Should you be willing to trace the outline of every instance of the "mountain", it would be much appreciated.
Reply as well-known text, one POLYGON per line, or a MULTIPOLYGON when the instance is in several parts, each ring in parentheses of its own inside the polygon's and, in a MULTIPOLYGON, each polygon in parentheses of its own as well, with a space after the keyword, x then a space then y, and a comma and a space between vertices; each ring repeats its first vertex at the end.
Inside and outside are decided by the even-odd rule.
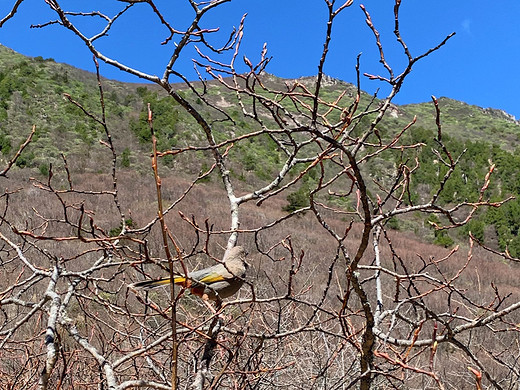
MULTIPOLYGON (((26 138, 33 125, 37 126, 33 144, 28 149, 19 164, 33 168, 40 168, 43 172, 48 164, 61 161, 61 152, 79 157, 87 169, 95 169, 95 164, 90 164, 88 160, 93 160, 101 147, 97 142, 101 128, 92 120, 86 120, 81 114, 81 110, 67 101, 64 94, 68 94, 86 109, 100 116, 100 108, 97 83, 95 75, 49 59, 24 57, 0 45, 0 142, 3 159, 9 157, 10 151, 26 138)), ((128 127, 128 122, 132 115, 141 108, 141 101, 136 93, 137 85, 126 84, 104 79, 105 99, 108 115, 116 120, 111 121, 115 135, 121 142, 120 148, 126 148, 137 142, 126 143, 127 136, 121 136, 128 127)))
MULTIPOLYGON (((443 130, 452 137, 456 137, 462 140, 470 138, 474 141, 487 141, 501 146, 511 151, 519 145, 520 126, 520 122, 513 116, 501 110, 490 108, 483 108, 444 97, 438 99, 441 112, 443 130)), ((418 117, 417 125, 426 127, 428 122, 431 126, 431 119, 434 115, 433 108, 431 103, 422 103, 420 104, 411 104, 398 107, 398 112, 403 114, 401 116, 409 121, 414 114, 418 117)))
MULTIPOLYGON (((104 129, 96 121, 84 115, 79 105, 96 117, 101 118, 98 83, 95 74, 39 57, 28 58, 0 45, 0 164, 5 164, 35 125, 36 131, 33 141, 17 161, 17 169, 45 178, 51 166, 64 166, 66 158, 69 170, 74 173, 105 174, 110 173, 111 155, 105 151, 107 146, 98 140, 105 138, 104 129), (79 104, 72 104, 67 96, 79 104)), ((479 193, 479 184, 489 168, 490 162, 496 164, 495 180, 489 190, 492 197, 497 199, 520 194, 518 166, 520 166, 520 124, 514 117, 500 110, 479 107, 444 97, 439 99, 444 137, 452 149, 465 154, 458 168, 461 172, 450 179, 441 201, 447 203, 475 198, 479 193)), ((109 130, 113 140, 120 168, 143 174, 150 174, 150 162, 146 157, 150 150, 150 131, 147 121, 146 104, 150 102, 154 112, 154 122, 160 151, 188 145, 205 137, 196 122, 176 103, 155 85, 126 83, 103 79, 104 100, 109 130)), ((386 117, 377 128, 383 137, 390 129, 403 128, 416 116, 418 122, 405 135, 407 141, 428 144, 422 151, 409 154, 408 158, 418 158, 424 169, 415 176, 412 188, 416 199, 426 196, 437 188, 439 171, 430 163, 436 158, 430 151, 436 146, 432 139, 436 132, 435 111, 431 102, 416 104, 392 105, 386 117)), ((267 182, 283 161, 281 152, 274 149, 272 141, 266 137, 253 142, 245 142, 233 148, 235 164, 231 166, 235 177, 252 186, 267 182)), ((235 124, 221 124, 222 114, 216 110, 208 108, 183 85, 179 85, 180 93, 187 98, 213 122, 217 131, 223 137, 242 134, 253 129, 251 122, 246 119, 237 105, 235 94, 211 81, 204 97, 217 107, 225 108, 235 124)), ((520 225, 505 206, 504 210, 478 216, 470 227, 477 236, 483 236, 487 226, 497 224, 502 218, 501 227, 492 234, 501 250, 508 246, 513 254, 520 253, 520 243, 515 232, 520 225)), ((346 91, 346 98, 355 96, 356 88, 352 84, 326 77, 321 94, 322 99, 333 101, 346 91)), ((197 158, 166 158, 163 162, 180 176, 196 174, 209 166, 199 164, 197 158)), ((389 180, 395 169, 396 160, 385 158, 367 167, 373 180, 389 180)), ((297 82, 312 89, 315 77, 306 77, 296 80, 285 80, 266 73, 263 82, 273 88, 282 90, 297 82)), ((371 96, 363 93, 361 105, 367 105, 372 100, 371 96)), ((448 245, 453 242, 444 238, 437 243, 448 245)))
MULTIPOLYGON (((37 138, 31 152, 25 156, 24 164, 31 167, 39 167, 43 164, 60 160, 60 152, 66 152, 85 157, 87 153, 96 153, 99 128, 94 121, 85 122, 78 109, 72 105, 63 97, 68 94, 86 109, 100 115, 97 80, 94 74, 41 57, 28 58, 0 45, 0 145, 4 155, 23 140, 34 123, 37 129, 37 138)), ((511 152, 520 144, 520 123, 512 116, 500 110, 481 108, 447 98, 440 98, 439 102, 442 112, 443 133, 462 140, 483 141, 498 145, 511 152)), ((107 113, 111 127, 111 133, 118 142, 120 150, 139 150, 146 146, 139 142, 139 130, 133 132, 134 137, 128 137, 128 130, 132 121, 137 119, 144 108, 144 87, 151 93, 158 102, 163 95, 154 85, 124 83, 111 80, 103 80, 107 113)), ((433 128, 434 109, 431 102, 398 106, 393 104, 383 126, 404 126, 417 116, 417 127, 433 128)), ((199 131, 196 126, 185 125, 190 122, 185 113, 172 103, 170 108, 176 113, 175 118, 170 117, 166 122, 176 121, 177 125, 168 124, 169 129, 164 131, 176 131, 175 135, 168 134, 170 147, 173 143, 172 138, 181 142, 182 138, 199 131)), ((342 81, 326 77, 322 94, 325 99, 335 98, 344 90, 348 90, 355 95, 355 86, 342 81)), ((225 107, 236 104, 234 94, 214 84, 208 92, 208 100, 225 107)), ((265 78, 269 86, 282 90, 295 80, 285 80, 269 75, 265 78)), ((316 78, 306 77, 296 81, 312 87, 316 78)), ((239 110, 234 110, 234 116, 240 116, 239 110)), ((364 95, 367 101, 371 97, 364 95)))

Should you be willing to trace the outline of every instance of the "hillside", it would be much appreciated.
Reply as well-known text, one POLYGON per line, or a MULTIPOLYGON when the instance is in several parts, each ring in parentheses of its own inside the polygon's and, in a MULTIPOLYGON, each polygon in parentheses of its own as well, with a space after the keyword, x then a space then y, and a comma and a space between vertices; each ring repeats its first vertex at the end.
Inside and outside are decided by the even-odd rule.
MULTIPOLYGON (((109 173, 111 157, 98 139, 103 138, 103 129, 94 121, 85 117, 80 109, 65 99, 65 93, 94 115, 100 116, 97 79, 94 74, 38 57, 28 58, 0 45, 0 136, 1 162, 7 161, 35 123, 36 133, 33 141, 17 162, 18 168, 38 173, 42 179, 48 174, 50 164, 60 166, 64 165, 62 154, 66 156, 70 169, 76 173, 109 173)), ((520 125, 514 118, 499 110, 481 108, 446 98, 439 98, 443 132, 452 149, 465 152, 459 167, 461 171, 450 180, 442 199, 445 204, 477 197, 480 183, 492 162, 497 165, 492 186, 494 199, 516 196, 520 190, 517 183, 519 161, 520 125)), ((148 102, 153 106, 159 150, 183 147, 203 137, 202 131, 184 110, 153 85, 123 83, 111 80, 103 80, 104 98, 109 128, 119 159, 119 167, 146 174, 149 170, 149 161, 143 157, 150 149, 150 136, 145 107, 148 102)), ((418 156, 424 168, 412 183, 417 200, 434 191, 437 174, 428 162, 435 158, 430 152, 436 129, 433 104, 427 103, 393 106, 378 128, 383 138, 388 129, 403 128, 416 116, 418 121, 406 136, 410 142, 423 142, 430 146, 422 149, 418 156)), ((246 187, 251 188, 268 180, 272 172, 280 168, 282 157, 267 137, 237 146, 232 151, 238 164, 232 165, 233 175, 241 179, 246 187)), ((214 82, 210 82, 204 98, 216 107, 228 109, 234 124, 217 125, 223 117, 221 112, 208 108, 185 87, 181 86, 184 96, 193 100, 196 107, 214 120, 224 139, 227 135, 240 135, 259 127, 245 118, 237 104, 235 94, 214 82)), ((503 251, 507 245, 513 254, 520 254, 520 245, 515 233, 520 223, 512 218, 508 208, 519 207, 514 203, 505 206, 504 211, 493 211, 474 220, 470 229, 483 239, 486 224, 499 225, 494 231, 487 229, 488 238, 498 242, 503 251)), ((355 94, 355 87, 345 82, 328 78, 321 93, 323 100, 335 101, 343 90, 350 91, 341 100, 347 104, 355 94)), ((183 159, 164 158, 164 162, 185 178, 208 168, 207 164, 199 165, 196 159, 183 159)), ((376 182, 391 179, 394 161, 387 158, 366 167, 376 182)), ((298 80, 284 80, 271 75, 265 75, 264 83, 274 89, 283 90, 295 82, 311 89, 315 78, 302 78, 298 80)), ((422 236, 431 236, 433 232, 423 229, 421 222, 412 224, 414 230, 422 236)), ((454 240, 443 236, 438 242, 448 246, 454 240)), ((372 98, 364 93, 361 104, 368 104, 372 98)), ((412 151, 409 158, 415 158, 416 152, 412 151)), ((369 123, 370 117, 364 117, 364 123, 369 123)))
MULTIPOLYGON (((37 127, 37 138, 33 152, 26 155, 27 165, 34 168, 46 163, 58 161, 60 152, 85 154, 84 144, 89 152, 95 153, 95 143, 99 130, 93 122, 85 122, 80 110, 74 107, 63 97, 68 94, 88 110, 99 114, 98 88, 95 75, 64 64, 55 63, 53 59, 28 58, 0 45, 0 138, 4 156, 23 139, 34 123, 37 127), (84 146, 78 147, 79 140, 83 141, 84 146), (58 138, 61 150, 56 147, 58 138)), ((468 139, 474 142, 481 141, 502 147, 511 152, 520 144, 520 123, 503 111, 481 108, 447 98, 440 98, 439 102, 442 112, 442 121, 444 133, 463 142, 468 139)), ((144 140, 134 122, 134 139, 128 137, 127 129, 143 110, 145 100, 153 99, 163 106, 156 108, 156 116, 160 118, 162 108, 169 109, 168 104, 161 101, 163 94, 153 85, 123 83, 104 79, 105 101, 113 136, 121 143, 118 149, 142 150, 144 140), (142 88, 157 92, 145 93, 142 88)), ((431 102, 418 104, 393 106, 383 125, 403 127, 417 116, 416 126, 434 130, 434 111, 431 102)), ((190 120, 182 110, 176 109, 172 103, 174 115, 160 120, 166 124, 165 137, 175 139, 168 142, 169 147, 179 140, 179 144, 187 144, 189 135, 200 130, 189 126, 190 120)), ((207 100, 223 107, 235 106, 235 95, 214 83, 207 93, 207 100)), ((350 96, 355 93, 355 87, 343 81, 328 79, 322 94, 324 99, 335 99, 344 89, 351 90, 350 96)), ((314 78, 304 78, 297 80, 285 80, 268 75, 266 84, 275 89, 284 90, 287 84, 298 82, 310 87, 314 82, 314 78)), ((240 125, 245 125, 238 108, 232 114, 243 121, 231 131, 239 131, 240 125)), ((365 94, 363 103, 367 103, 371 97, 365 94)))
MULTIPOLYGON (((438 102, 442 112, 442 124, 446 133, 452 137, 462 140, 483 141, 498 145, 509 151, 513 151, 519 145, 520 123, 511 115, 501 110, 489 108, 483 108, 444 97, 440 97, 438 102)), ((402 118, 409 120, 415 115, 418 117, 417 125, 422 127, 431 126, 432 106, 430 103, 423 103, 400 106, 397 111, 402 114, 402 118)))
MULTIPOLYGON (((440 388, 443 381, 453 388, 474 388, 474 376, 468 376, 467 366, 488 370, 505 385, 517 383, 516 353, 508 353, 518 346, 518 300, 517 264, 468 241, 468 231, 495 249, 520 256, 520 204, 514 199, 498 209, 489 204, 520 193, 520 125, 507 114, 443 98, 439 99, 443 129, 442 143, 438 136, 433 103, 392 106, 374 131, 367 132, 381 102, 363 93, 360 100, 363 113, 348 123, 343 107, 353 106, 357 89, 347 82, 325 78, 315 114, 323 129, 329 122, 340 123, 322 134, 311 130, 314 77, 288 81, 266 73, 258 74, 256 89, 244 91, 239 102, 235 91, 217 82, 194 83, 195 92, 183 85, 173 86, 181 98, 174 99, 156 86, 101 79, 103 99, 95 75, 49 59, 24 57, 0 46, 0 168, 7 165, 35 124, 35 137, 0 183, 4 192, 0 196, 0 378, 8 378, 11 388, 32 388, 47 375, 50 387, 104 387, 104 377, 122 382, 121 389, 138 386, 168 389, 174 351, 178 347, 180 381, 191 383, 200 359, 209 359, 215 379, 212 388, 303 389, 353 388, 364 374, 363 361, 370 354, 374 370, 374 388, 440 388), (239 293, 224 302, 207 302, 191 295, 183 288, 198 282, 189 278, 177 288, 137 291, 132 283, 202 268, 222 258, 230 236, 237 233, 251 267, 239 293), (431 226, 459 221, 469 213, 474 219, 459 229, 435 229, 431 226), (153 176, 152 144, 155 139, 159 150, 158 177, 153 176), (204 118, 204 123, 187 114, 182 98, 204 118), (416 115, 418 123, 397 137, 416 115), (497 164, 488 187, 487 176, 492 164, 497 164), (148 122, 148 103, 153 113, 153 126, 148 122), (436 202, 413 208, 435 196, 436 202), (101 119, 103 103, 106 108, 106 124, 101 119), (349 149, 360 148, 352 159, 349 149), (258 103, 268 95, 268 104, 258 103)), ((225 281, 224 275, 212 275, 201 284, 225 281)))

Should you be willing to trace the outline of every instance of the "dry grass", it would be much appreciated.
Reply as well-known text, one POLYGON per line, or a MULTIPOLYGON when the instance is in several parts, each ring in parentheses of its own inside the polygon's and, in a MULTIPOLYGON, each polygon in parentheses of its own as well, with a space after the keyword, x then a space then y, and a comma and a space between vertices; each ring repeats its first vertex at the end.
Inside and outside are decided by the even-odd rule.
MULTIPOLYGON (((339 312, 347 283, 344 258, 335 262, 336 244, 310 213, 290 219, 255 234, 256 230, 284 216, 284 197, 275 197, 259 207, 250 202, 241 209, 240 243, 248 249, 253 270, 248 277, 258 300, 285 295, 289 278, 293 278, 293 300, 230 306, 226 327, 232 332, 222 341, 222 356, 215 358, 219 365, 230 357, 225 351, 236 351, 230 373, 222 383, 225 388, 239 379, 241 371, 262 367, 266 370, 256 381, 250 377, 247 381, 263 388, 276 385, 291 388, 307 388, 308 382, 324 388, 356 369, 356 343, 345 342, 341 321, 333 323, 331 315, 339 312), (322 314, 312 320, 318 332, 299 332, 275 341, 266 341, 253 337, 244 340, 232 331, 244 330, 253 334, 273 335, 298 329, 310 318, 315 304, 320 304, 322 314), (296 255, 304 254, 301 265, 293 275, 295 260, 285 248, 278 246, 267 256, 260 253, 289 238, 296 255), (297 383, 289 378, 299 378, 297 383)), ((127 291, 127 284, 142 278, 142 272, 158 278, 167 272, 154 264, 164 258, 158 225, 132 237, 139 241, 124 241, 116 247, 111 243, 27 239, 14 235, 4 223, 1 231, 21 246, 33 265, 48 270, 57 258, 70 273, 85 271, 101 256, 110 254, 122 264, 102 269, 79 283, 81 287, 68 309, 68 315, 83 336, 113 360, 139 347, 144 323, 148 328, 145 332, 161 332, 167 322, 127 291)), ((452 256, 433 267, 431 259, 443 259, 450 250, 426 243, 408 232, 388 231, 393 251, 384 239, 380 248, 383 267, 401 273, 424 272, 426 263, 429 275, 449 280, 460 273, 456 280, 457 292, 448 288, 425 296, 425 302, 437 313, 456 312, 462 316, 475 316, 479 304, 482 311, 496 303, 496 290, 501 298, 510 294, 503 306, 519 300, 519 288, 515 277, 516 265, 507 263, 479 248, 475 248, 468 263, 468 248, 462 245, 452 256)), ((65 224, 62 203, 54 193, 39 189, 21 171, 1 184, 12 192, 5 220, 14 221, 13 227, 44 236, 75 236, 82 204, 91 221, 95 234, 100 236, 119 226, 121 218, 111 195, 63 194, 61 200, 72 206, 66 210, 70 222, 65 224)), ((210 254, 218 257, 226 243, 229 215, 227 197, 218 181, 196 185, 167 215, 168 227, 187 254, 196 249, 199 253, 186 259, 189 269, 212 262, 200 253, 207 243, 210 254), (210 226, 211 232, 195 232, 192 225, 180 217, 180 211, 203 230, 210 226)), ((45 310, 24 322, 13 335, 2 333, 8 339, 1 352, 0 379, 14 388, 34 388, 44 363, 45 346, 41 341, 46 328, 45 310)), ((62 327, 58 329, 61 357, 52 380, 55 385, 88 389, 98 387, 99 377, 95 362, 62 327)), ((118 198, 125 217, 133 220, 133 228, 140 229, 156 216, 154 185, 151 176, 123 170, 118 177, 118 198)), ((515 313, 499 326, 503 331, 476 329, 462 338, 470 347, 477 343, 481 362, 496 376, 505 375, 487 356, 492 350, 501 355, 511 353, 517 342, 517 332, 505 331, 519 321, 515 313)), ((446 343, 440 345, 435 358, 435 369, 440 379, 454 388, 471 388, 474 381, 465 368, 473 363, 459 350, 446 343)), ((144 355, 135 360, 135 367, 120 367, 120 380, 168 377, 169 363, 167 344, 153 350, 149 357, 155 364, 147 363, 144 355), (160 374, 151 367, 160 367, 160 374)), ((11 249, 3 245, 0 290, 4 291, 31 275, 11 249)), ((197 300, 185 295, 181 300, 178 313, 180 323, 198 327, 205 322, 209 314, 197 300)), ((204 341, 195 333, 180 334, 179 347, 182 354, 181 376, 190 379, 190 357, 196 356, 204 341)), ((383 274, 384 310, 392 307, 399 291, 399 299, 409 293, 412 285, 383 274)), ((191 182, 174 172, 163 179, 165 207, 180 198, 191 182)), ((87 174, 74 174, 75 190, 100 191, 111 187, 111 176, 87 174)), ((38 302, 47 286, 47 280, 43 279, 26 288, 16 288, 2 298, 21 296, 28 302, 38 302)), ((395 373, 405 388, 434 388, 429 378, 404 369, 395 373)), ((10 329, 27 314, 31 307, 4 305, 2 315, 3 329, 10 329)), ((426 369, 429 364, 429 346, 414 351, 407 363, 426 369)), ((360 277, 370 295, 370 302, 375 303, 374 271, 360 269, 360 277)), ((361 225, 355 222, 345 243, 353 254, 361 237, 361 225)), ((349 223, 343 216, 324 211, 331 226, 341 230, 349 223)), ((394 337, 410 338, 410 327, 398 319, 394 326, 394 337)), ((363 321, 358 316, 359 303, 353 302, 349 322, 353 328, 361 329, 363 321)), ((162 290, 151 293, 148 298, 163 308, 167 307, 168 294, 162 290)), ((374 265, 374 252, 369 246, 360 265, 374 265)), ((426 337, 432 332, 433 320, 425 321, 420 337, 426 337)), ((412 287, 424 292, 433 286, 420 279, 412 287)), ((251 299, 251 288, 247 285, 239 294, 238 299, 251 299)), ((59 291, 64 294, 72 275, 59 281, 59 291)), ((65 189, 67 184, 58 174, 53 187, 65 189)), ((378 351, 392 353, 392 348, 381 341, 378 351)), ((414 303, 405 310, 413 318, 414 303)), ((389 329, 391 321, 385 321, 382 329, 389 329)), ((383 379, 378 388, 388 388, 383 379)), ((83 227, 91 224, 86 217, 83 227)), ((453 326, 464 323, 455 319, 453 326)))

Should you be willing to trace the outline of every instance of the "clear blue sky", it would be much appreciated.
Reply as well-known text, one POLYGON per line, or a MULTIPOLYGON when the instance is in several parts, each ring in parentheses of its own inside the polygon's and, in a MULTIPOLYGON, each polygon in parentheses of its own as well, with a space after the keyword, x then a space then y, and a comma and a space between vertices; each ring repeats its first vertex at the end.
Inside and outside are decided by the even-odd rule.
MULTIPOLYGON (((487 0, 402 0, 401 13, 401 33, 414 56, 439 43, 450 32, 458 33, 442 49, 417 64, 395 102, 401 104, 429 101, 431 95, 444 96, 485 107, 500 108, 520 119, 520 22, 520 0, 491 1, 487 0)), ((324 0, 233 0, 203 18, 202 27, 209 28, 220 27, 219 33, 214 35, 215 42, 225 41, 232 27, 238 25, 241 16, 247 12, 245 35, 242 52, 253 61, 258 59, 263 43, 267 41, 269 53, 273 58, 267 72, 288 78, 315 75, 325 34, 326 10, 324 0)), ((353 5, 338 18, 333 33, 332 47, 324 72, 334 77, 350 82, 355 81, 355 57, 362 51, 361 64, 362 72, 387 74, 378 62, 378 52, 359 5, 364 4, 381 34, 388 61, 398 74, 402 70, 404 56, 393 35, 393 0, 355 0, 353 5)), ((25 0, 15 17, 0 28, 0 43, 26 55, 48 57, 88 70, 93 70, 91 55, 72 33, 55 25, 42 29, 28 29, 31 24, 44 23, 55 18, 43 0, 25 0)), ((172 50, 172 45, 164 47, 159 44, 167 35, 167 31, 154 18, 146 4, 138 4, 114 26, 109 38, 99 43, 107 55, 145 72, 160 74, 172 50)), ((72 11, 88 11, 99 10, 111 15, 124 7, 125 3, 112 0, 61 0, 62 6, 72 11)), ((183 29, 191 16, 186 0, 155 0, 157 5, 178 29, 183 29)), ((127 81, 140 81, 108 66, 102 66, 102 74, 107 77, 127 81)), ((191 61, 195 53, 190 51, 176 69, 194 78, 191 61)), ((79 21, 92 34, 99 28, 94 17, 79 21)), ((378 82, 362 80, 362 88, 370 93, 382 85, 378 82)), ((0 5, 1 18, 10 10, 15 0, 1 0, 0 5)))

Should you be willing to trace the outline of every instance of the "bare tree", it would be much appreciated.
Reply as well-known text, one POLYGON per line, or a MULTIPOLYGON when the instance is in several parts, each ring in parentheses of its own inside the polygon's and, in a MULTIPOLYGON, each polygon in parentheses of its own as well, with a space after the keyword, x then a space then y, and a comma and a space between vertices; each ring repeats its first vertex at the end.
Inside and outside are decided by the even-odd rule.
MULTIPOLYGON (((397 70, 385 59, 384 48, 368 10, 361 6, 369 29, 373 32, 385 75, 363 74, 357 61, 357 83, 331 99, 323 93, 329 80, 323 72, 337 16, 352 9, 353 2, 323 1, 329 16, 316 78, 290 81, 281 89, 265 71, 270 60, 265 46, 256 65, 241 52, 244 18, 222 48, 211 44, 217 26, 203 27, 204 16, 231 0, 189 1, 194 17, 182 31, 161 12, 167 6, 153 0, 123 1, 119 12, 112 16, 88 10, 69 11, 57 0, 45 0, 57 18, 36 28, 56 24, 73 32, 98 60, 157 85, 192 117, 205 137, 170 150, 159 150, 154 136, 151 164, 155 179, 136 183, 118 170, 118 151, 112 139, 110 119, 106 116, 103 84, 98 70, 100 113, 86 109, 75 95, 65 97, 105 132, 101 141, 112 161, 109 173, 92 186, 79 186, 64 154, 60 167, 51 167, 47 181, 32 180, 26 188, 13 189, 6 178, 0 230, 1 249, 0 316, 0 379, 10 388, 110 388, 239 388, 258 389, 280 387, 295 389, 480 388, 515 389, 519 380, 518 345, 518 293, 505 295, 482 274, 482 283, 467 284, 477 256, 491 256, 492 249, 476 247, 471 237, 465 253, 461 246, 444 252, 427 245, 400 254, 394 242, 404 237, 386 228, 389 220, 419 213, 439 215, 438 231, 461 227, 482 207, 499 207, 503 202, 490 202, 486 195, 494 167, 490 166, 477 200, 443 206, 438 199, 460 161, 443 143, 441 109, 432 96, 432 124, 437 128, 435 156, 443 169, 437 188, 425 202, 413 201, 409 188, 421 166, 412 154, 426 145, 406 142, 406 134, 414 130, 414 122, 381 135, 379 129, 401 87, 417 62, 441 48, 454 34, 445 37, 433 48, 415 56, 401 36, 399 21, 400 0, 394 3, 395 37, 407 61, 403 69, 397 70), (248 248, 254 269, 237 297, 209 307, 178 288, 148 293, 131 290, 130 284, 145 277, 187 272, 202 262, 217 260, 238 242, 248 248), (160 77, 118 62, 97 45, 134 7, 148 7, 169 32, 163 43, 171 45, 171 56, 160 77), (235 149, 252 142, 269 142, 281 160, 261 185, 252 186, 232 174, 237 165, 235 149), (166 156, 206 159, 191 180, 167 177, 160 160, 166 156), (233 92, 248 130, 242 130, 230 110, 212 100, 208 91, 215 86, 233 92), (195 83, 176 71, 176 63, 195 42, 199 57, 193 60, 201 79, 195 83), (143 185, 146 200, 157 199, 137 225, 129 223, 127 210, 137 215, 136 185, 143 185), (360 84, 362 77, 391 86, 385 97, 363 95, 360 84), (385 153, 397 156, 385 181, 371 176, 370 167, 381 162, 385 153), (286 213, 279 211, 280 199, 302 188, 305 202, 286 213), (105 21, 103 29, 89 36, 76 20, 92 17, 105 21), (219 193, 210 192, 200 180, 217 173, 221 181, 219 193), (209 204, 201 215, 189 210, 195 199, 209 204), (107 231, 103 218, 121 227, 114 235, 107 231), (165 188, 175 194, 166 200, 165 188)), ((14 18, 23 0, 17 0, 0 25, 14 18)), ((150 131, 154 134, 154 107, 147 108, 150 131)), ((0 176, 5 176, 27 144, 23 145, 0 176)))

